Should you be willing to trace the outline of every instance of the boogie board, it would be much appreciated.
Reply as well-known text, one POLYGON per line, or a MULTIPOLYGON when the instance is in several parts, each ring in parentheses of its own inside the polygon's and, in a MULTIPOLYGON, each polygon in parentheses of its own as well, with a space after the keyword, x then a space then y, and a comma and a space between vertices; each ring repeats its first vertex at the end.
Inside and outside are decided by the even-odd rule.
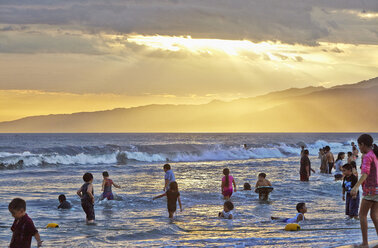
POLYGON ((273 191, 274 188, 271 186, 260 186, 255 189, 255 193, 264 194, 268 194, 273 191))

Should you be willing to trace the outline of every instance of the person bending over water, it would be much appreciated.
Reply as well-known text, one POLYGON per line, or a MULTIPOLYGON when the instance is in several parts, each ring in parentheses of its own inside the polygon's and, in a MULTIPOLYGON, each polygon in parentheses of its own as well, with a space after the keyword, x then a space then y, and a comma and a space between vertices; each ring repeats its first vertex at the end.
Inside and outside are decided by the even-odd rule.
POLYGON ((370 209, 370 215, 375 227, 378 236, 378 158, 378 149, 377 145, 373 144, 373 138, 368 134, 362 134, 358 139, 358 145, 363 155, 362 163, 361 168, 361 176, 359 180, 356 184, 352 189, 350 193, 352 197, 357 196, 358 190, 361 184, 363 189, 363 198, 361 202, 360 210, 359 214, 363 243, 362 244, 363 247, 368 247, 368 226, 367 215, 370 209))
POLYGON ((105 199, 106 198, 109 200, 113 200, 114 198, 112 191, 112 185, 117 188, 121 188, 121 187, 113 182, 109 177, 109 175, 107 171, 104 171, 103 174, 103 179, 102 188, 103 194, 102 192, 101 200, 105 199))
POLYGON ((233 190, 232 183, 234 186, 234 191, 237 192, 236 185, 234 178, 230 175, 230 172, 228 168, 225 168, 223 171, 224 177, 222 178, 221 189, 223 195, 225 200, 229 200, 231 196, 233 194, 233 190))

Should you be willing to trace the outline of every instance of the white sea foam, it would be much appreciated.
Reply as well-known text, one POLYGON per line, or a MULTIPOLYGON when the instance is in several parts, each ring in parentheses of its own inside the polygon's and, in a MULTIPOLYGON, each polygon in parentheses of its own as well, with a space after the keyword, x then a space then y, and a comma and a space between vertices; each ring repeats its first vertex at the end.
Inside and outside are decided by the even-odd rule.
MULTIPOLYGON (((210 145, 194 146, 196 145, 178 147, 175 145, 169 146, 164 148, 164 152, 159 152, 159 148, 149 147, 149 151, 139 151, 137 146, 133 146, 132 149, 123 151, 126 155, 128 160, 144 162, 163 162, 167 161, 180 162, 212 161, 237 160, 271 158, 278 158, 298 156, 301 150, 296 146, 283 143, 273 145, 269 145, 258 147, 252 147, 245 149, 240 146, 210 145), (190 151, 185 149, 190 147, 190 151)), ((37 154, 27 151, 20 153, 0 152, 0 162, 11 164, 17 163, 19 160, 23 160, 25 166, 36 166, 46 164, 70 165, 75 164, 81 165, 90 164, 94 165, 99 164, 112 164, 117 163, 117 155, 120 151, 116 151, 111 152, 107 151, 99 152, 97 148, 93 154, 81 152, 77 154, 73 155, 53 153, 41 154, 37 154)), ((305 144, 311 155, 317 155, 319 148, 329 145, 335 153, 342 151, 348 151, 350 147, 349 143, 329 143, 323 140, 318 140, 311 144, 305 144)))

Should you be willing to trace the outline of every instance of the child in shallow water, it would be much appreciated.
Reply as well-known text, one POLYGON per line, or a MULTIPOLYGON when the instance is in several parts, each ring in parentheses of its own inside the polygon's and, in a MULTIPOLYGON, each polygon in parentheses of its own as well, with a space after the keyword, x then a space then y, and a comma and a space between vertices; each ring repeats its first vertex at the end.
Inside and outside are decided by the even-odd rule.
POLYGON ((178 190, 178 186, 177 182, 174 181, 169 184, 169 188, 165 193, 155 197, 152 199, 154 200, 162 197, 165 196, 167 197, 167 206, 170 220, 171 219, 172 219, 177 207, 177 200, 179 203, 181 213, 182 211, 182 206, 180 198, 180 194, 178 190))
POLYGON ((291 218, 287 218, 273 217, 272 215, 271 219, 274 220, 278 220, 287 223, 298 223, 306 219, 304 215, 306 212, 307 214, 307 208, 305 204, 306 203, 298 203, 296 206, 296 208, 298 212, 295 217, 291 218))
POLYGON ((232 183, 234 186, 234 191, 237 192, 236 185, 234 178, 230 175, 230 172, 228 168, 225 168, 223 171, 224 177, 222 178, 221 189, 223 195, 225 200, 229 200, 230 198, 233 193, 233 188, 232 183))
POLYGON ((117 188, 121 188, 121 187, 113 182, 109 177, 109 175, 107 171, 105 171, 103 172, 103 176, 102 191, 103 191, 101 199, 102 200, 106 198, 109 200, 113 200, 114 198, 111 187, 112 187, 112 185, 117 188))
POLYGON ((234 206, 232 202, 231 201, 227 201, 225 202, 224 203, 224 210, 221 212, 219 212, 218 217, 224 218, 227 219, 233 219, 233 214, 232 210, 234 209, 234 206))
POLYGON ((269 195, 272 190, 272 188, 263 188, 266 187, 271 187, 272 185, 270 181, 266 179, 266 174, 264 173, 260 173, 258 176, 258 180, 256 183, 255 188, 255 192, 258 193, 259 193, 259 199, 261 200, 265 200, 265 201, 269 199, 269 195))

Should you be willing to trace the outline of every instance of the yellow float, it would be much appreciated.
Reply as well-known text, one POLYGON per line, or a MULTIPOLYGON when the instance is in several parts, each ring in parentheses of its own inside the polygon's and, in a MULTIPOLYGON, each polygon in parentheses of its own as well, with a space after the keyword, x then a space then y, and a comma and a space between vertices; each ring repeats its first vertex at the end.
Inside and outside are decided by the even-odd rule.
POLYGON ((285 230, 286 231, 296 231, 300 230, 300 228, 299 224, 294 223, 290 223, 286 225, 285 230))
POLYGON ((51 223, 47 224, 46 228, 57 228, 60 226, 56 223, 51 223))

